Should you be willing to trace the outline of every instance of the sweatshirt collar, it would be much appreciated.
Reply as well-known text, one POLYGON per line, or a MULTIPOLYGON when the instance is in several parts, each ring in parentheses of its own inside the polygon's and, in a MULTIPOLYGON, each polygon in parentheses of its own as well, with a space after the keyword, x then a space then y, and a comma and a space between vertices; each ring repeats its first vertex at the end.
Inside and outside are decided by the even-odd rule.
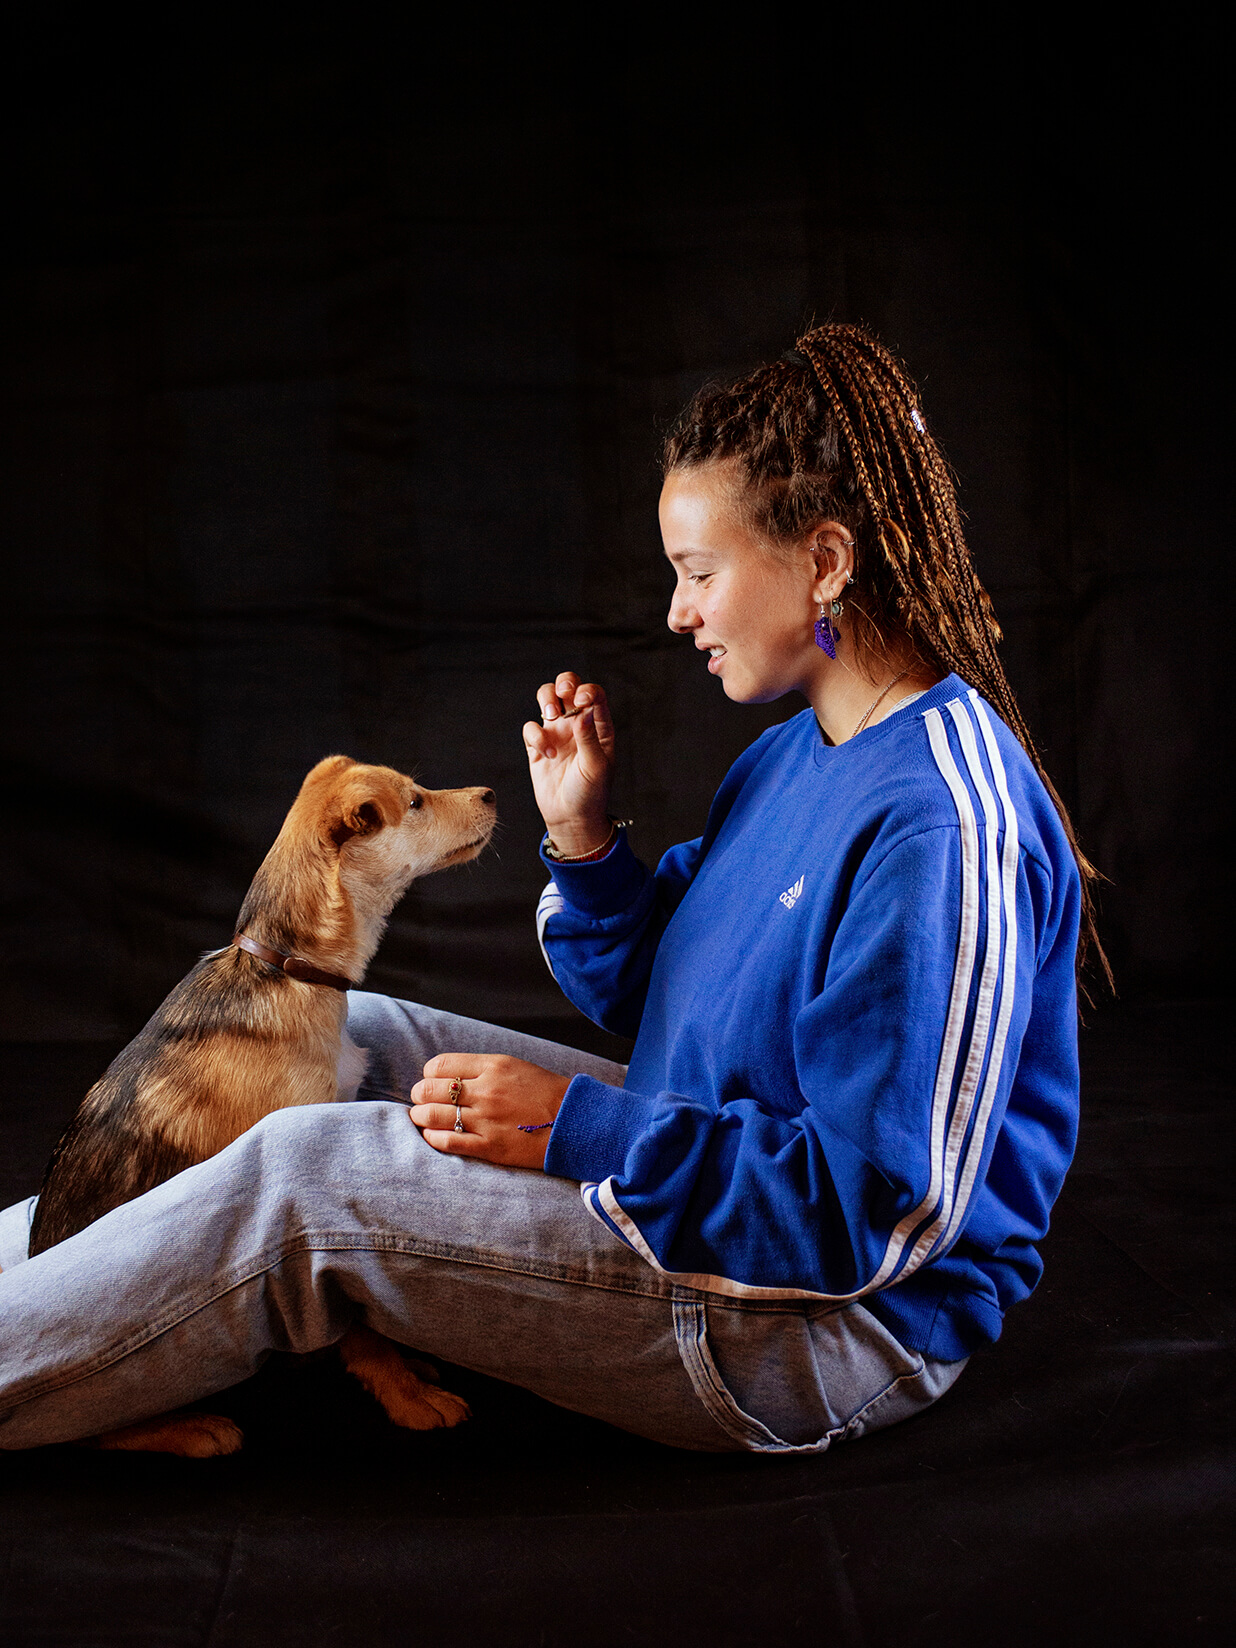
POLYGON ((882 738, 898 735, 933 708, 940 708, 967 693, 969 689, 956 674, 950 674, 913 700, 898 705, 887 717, 839 745, 828 744, 813 711, 809 706, 803 713, 808 719, 814 747, 815 763, 818 767, 828 766, 874 747, 882 738))

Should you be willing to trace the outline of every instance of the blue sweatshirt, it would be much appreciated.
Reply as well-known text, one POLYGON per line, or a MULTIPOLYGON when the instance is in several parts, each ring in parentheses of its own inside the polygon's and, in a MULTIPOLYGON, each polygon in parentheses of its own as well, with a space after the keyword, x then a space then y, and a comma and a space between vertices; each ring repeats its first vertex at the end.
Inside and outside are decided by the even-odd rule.
POLYGON ((653 1265, 691 1288, 757 1299, 861 1301, 908 1347, 951 1361, 998 1337, 1005 1309, 1031 1292, 1042 1270, 1037 1248, 1074 1149, 1079 1104, 1074 960, 1080 905, 1079 874, 1053 805, 1019 743, 976 692, 953 676, 842 746, 826 746, 810 709, 762 736, 733 766, 715 797, 703 837, 668 851, 653 876, 620 839, 604 859, 580 866, 553 862, 538 916, 547 959, 570 1000, 601 1026, 637 1039, 624 1087, 575 1076, 551 1133, 545 1171, 580 1181, 587 1208, 653 1265))

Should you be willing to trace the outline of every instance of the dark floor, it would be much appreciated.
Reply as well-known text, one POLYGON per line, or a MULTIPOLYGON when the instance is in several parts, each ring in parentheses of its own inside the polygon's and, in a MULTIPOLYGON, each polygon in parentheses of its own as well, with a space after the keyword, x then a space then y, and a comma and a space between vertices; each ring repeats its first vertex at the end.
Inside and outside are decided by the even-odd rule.
MULTIPOLYGON (((203 1464, 57 1448, 0 1457, 1 1640, 10 1645, 418 1645, 436 1648, 575 1644, 945 1645, 1195 1644, 1227 1640, 1232 1623, 1232 1306, 1228 1031, 1223 1010, 1192 1003, 1110 1011, 1085 1032, 1082 1142, 1045 1250, 1045 1282, 935 1410, 899 1428, 806 1460, 690 1456, 640 1442, 454 1369, 449 1381, 472 1401, 476 1418, 459 1432, 418 1437, 394 1430, 330 1361, 272 1364, 229 1398, 249 1438, 241 1456, 203 1464)), ((48 1146, 111 1050, 83 1045, 0 1048, 0 1194, 11 1199, 36 1187, 48 1146)))

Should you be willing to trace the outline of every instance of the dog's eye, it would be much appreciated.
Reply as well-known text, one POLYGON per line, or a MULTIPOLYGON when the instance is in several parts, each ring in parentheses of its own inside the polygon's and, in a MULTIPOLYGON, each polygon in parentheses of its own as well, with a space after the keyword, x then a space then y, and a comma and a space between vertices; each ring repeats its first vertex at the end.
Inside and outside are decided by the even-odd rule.
POLYGON ((422 807, 423 803, 423 798, 419 793, 412 796, 409 810, 416 810, 422 807))

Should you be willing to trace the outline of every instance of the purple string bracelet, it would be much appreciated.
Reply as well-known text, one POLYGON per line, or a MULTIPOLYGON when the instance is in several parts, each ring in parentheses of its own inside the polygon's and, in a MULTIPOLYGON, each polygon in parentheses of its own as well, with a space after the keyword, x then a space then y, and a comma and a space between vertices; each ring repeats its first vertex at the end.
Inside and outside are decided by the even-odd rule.
POLYGON ((552 1121, 541 1124, 518 1124, 518 1130, 527 1133, 532 1133, 543 1130, 553 1125, 552 1121))

